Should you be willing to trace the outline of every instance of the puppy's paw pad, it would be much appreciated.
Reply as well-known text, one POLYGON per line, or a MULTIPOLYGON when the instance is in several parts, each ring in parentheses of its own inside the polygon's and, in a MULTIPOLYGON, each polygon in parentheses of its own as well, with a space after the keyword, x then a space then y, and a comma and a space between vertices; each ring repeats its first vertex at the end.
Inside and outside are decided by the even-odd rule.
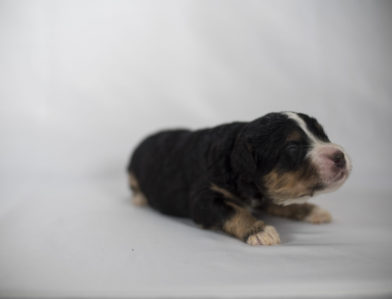
POLYGON ((332 217, 331 215, 328 211, 316 206, 304 220, 307 222, 315 224, 326 223, 328 223, 332 221, 332 217))
POLYGON ((247 240, 246 243, 253 246, 258 245, 275 245, 280 243, 280 238, 278 233, 274 227, 272 226, 265 226, 263 230, 257 233, 250 235, 247 240))

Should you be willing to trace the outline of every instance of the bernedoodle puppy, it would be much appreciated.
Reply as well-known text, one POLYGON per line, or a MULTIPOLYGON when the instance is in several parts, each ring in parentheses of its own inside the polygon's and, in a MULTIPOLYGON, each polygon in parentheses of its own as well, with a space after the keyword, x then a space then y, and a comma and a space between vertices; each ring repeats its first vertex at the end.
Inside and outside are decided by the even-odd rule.
POLYGON ((331 143, 321 125, 313 118, 301 113, 282 112, 269 114, 249 122, 236 122, 194 131, 182 129, 163 131, 148 137, 135 149, 128 166, 129 181, 135 204, 147 204, 164 214, 183 217, 189 217, 204 228, 221 230, 251 245, 274 245, 280 243, 279 235, 273 226, 265 224, 258 216, 262 210, 270 214, 313 223, 329 222, 332 218, 327 211, 306 201, 316 194, 335 190, 345 182, 351 170, 350 159, 341 146, 331 143))

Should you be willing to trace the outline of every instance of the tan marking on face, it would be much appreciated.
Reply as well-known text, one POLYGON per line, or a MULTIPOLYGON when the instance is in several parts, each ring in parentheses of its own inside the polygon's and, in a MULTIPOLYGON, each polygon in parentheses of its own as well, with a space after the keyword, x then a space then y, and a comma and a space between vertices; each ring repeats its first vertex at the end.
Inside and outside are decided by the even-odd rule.
POLYGON ((210 189, 221 194, 222 195, 226 198, 229 199, 234 199, 235 197, 232 193, 225 189, 218 186, 214 184, 211 184, 211 188, 210 189))
POLYGON ((300 141, 302 138, 301 134, 297 131, 294 131, 290 133, 287 138, 286 141, 290 142, 291 141, 300 141))
POLYGON ((268 196, 276 203, 280 204, 289 199, 294 199, 313 195, 312 194, 312 188, 318 183, 319 179, 316 171, 312 167, 308 166, 309 167, 304 167, 296 171, 288 171, 280 173, 275 170, 272 171, 264 177, 264 184, 266 188, 268 196))
POLYGON ((264 228, 264 222, 255 218, 253 215, 244 208, 238 206, 232 203, 227 202, 228 205, 234 208, 235 212, 233 216, 226 221, 223 226, 223 230, 228 233, 246 242, 246 238, 250 235, 262 231, 264 228))
POLYGON ((133 194, 132 198, 132 202, 134 205, 141 206, 147 205, 148 202, 146 197, 142 192, 140 189, 140 187, 138 181, 136 177, 133 173, 130 173, 128 178, 129 180, 129 184, 131 188, 133 194))

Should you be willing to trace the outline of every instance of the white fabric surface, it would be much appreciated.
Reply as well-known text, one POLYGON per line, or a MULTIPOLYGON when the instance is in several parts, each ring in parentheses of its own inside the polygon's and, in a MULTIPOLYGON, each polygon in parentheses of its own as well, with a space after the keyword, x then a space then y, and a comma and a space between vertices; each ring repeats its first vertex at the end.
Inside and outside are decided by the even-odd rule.
POLYGON ((216 297, 319 298, 390 298, 392 292, 391 279, 391 204, 389 194, 380 195, 351 193, 342 191, 330 198, 317 201, 333 213, 334 222, 327 225, 313 225, 275 218, 265 218, 266 223, 275 225, 281 236, 282 244, 274 247, 251 247, 237 240, 215 232, 202 230, 187 221, 165 217, 146 208, 138 208, 131 205, 127 191, 121 180, 84 180, 79 183, 68 181, 57 182, 49 180, 37 184, 12 187, 12 191, 5 193, 20 204, 0 216, 0 234, 2 243, 0 249, 0 288, 2 296, 35 297, 94 297, 120 298, 158 297, 173 298, 216 297), (377 207, 370 201, 377 201, 377 207))
POLYGON ((111 298, 162 297, 371 298, 392 298, 391 228, 392 192, 390 181, 391 155, 392 68, 390 56, 392 52, 392 7, 389 1, 55 1, 0 1, 0 297, 104 297, 111 298), (354 169, 351 177, 340 191, 313 200, 331 211, 335 221, 327 225, 314 225, 267 217, 266 222, 275 225, 281 236, 282 244, 274 247, 251 247, 225 235, 197 228, 190 221, 165 217, 148 209, 132 207, 124 170, 130 153, 142 137, 157 129, 182 126, 196 128, 236 120, 250 120, 271 111, 301 111, 316 116, 325 127, 332 140, 343 145, 352 157, 354 169))

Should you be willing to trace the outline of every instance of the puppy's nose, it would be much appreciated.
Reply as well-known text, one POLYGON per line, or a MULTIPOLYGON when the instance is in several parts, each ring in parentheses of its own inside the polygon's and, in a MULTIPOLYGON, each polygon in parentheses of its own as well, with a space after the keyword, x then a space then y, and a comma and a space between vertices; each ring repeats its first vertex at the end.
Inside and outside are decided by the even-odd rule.
POLYGON ((344 156, 343 152, 339 151, 337 151, 332 155, 331 160, 335 163, 336 167, 340 168, 344 168, 346 164, 345 156, 344 156))

